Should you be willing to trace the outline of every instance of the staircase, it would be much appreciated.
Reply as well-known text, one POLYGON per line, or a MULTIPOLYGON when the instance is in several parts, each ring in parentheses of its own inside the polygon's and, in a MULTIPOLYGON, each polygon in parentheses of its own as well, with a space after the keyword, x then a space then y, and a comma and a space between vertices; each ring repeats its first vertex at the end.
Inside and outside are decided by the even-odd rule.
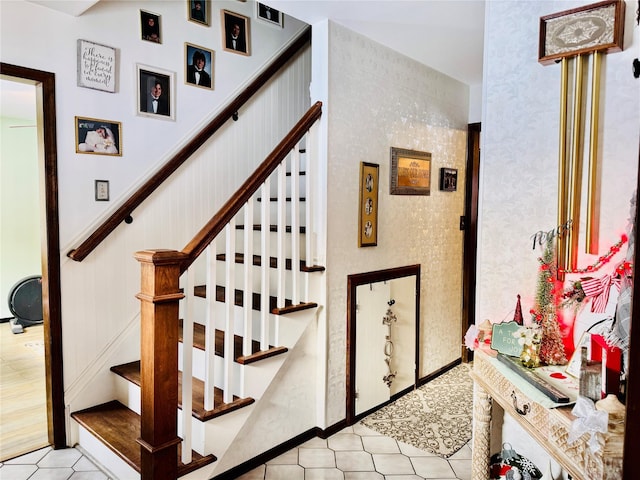
MULTIPOLYGON (((313 265, 314 247, 309 233, 313 231, 313 163, 304 147, 313 145, 314 122, 321 116, 321 103, 315 104, 233 196, 181 252, 161 250, 139 252, 135 255, 141 264, 141 360, 110 367, 116 392, 112 401, 70 414, 78 424, 80 445, 119 479, 163 480, 188 475, 188 479, 211 478, 287 440, 286 432, 273 432, 274 445, 262 445, 257 453, 246 447, 245 437, 271 427, 265 409, 278 408, 281 388, 291 388, 297 356, 303 355, 308 332, 314 330, 317 305, 310 297, 310 277, 324 272, 323 266, 313 265)), ((288 414, 285 407, 275 416, 288 414)))

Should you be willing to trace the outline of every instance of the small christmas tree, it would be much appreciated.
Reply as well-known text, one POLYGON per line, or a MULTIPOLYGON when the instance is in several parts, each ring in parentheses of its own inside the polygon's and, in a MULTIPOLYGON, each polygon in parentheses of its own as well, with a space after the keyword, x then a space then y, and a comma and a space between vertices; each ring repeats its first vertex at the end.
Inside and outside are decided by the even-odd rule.
POLYGON ((567 363, 562 337, 558 323, 557 314, 557 306, 560 301, 563 289, 561 283, 557 280, 556 273, 555 253, 554 242, 549 240, 546 245, 542 256, 539 260, 540 266, 538 277, 536 296, 536 304, 532 312, 535 321, 541 326, 542 336, 539 353, 541 362, 548 365, 562 365, 567 363))
POLYGON ((521 297, 518 293, 517 298, 517 302, 514 316, 513 321, 520 325, 523 325, 523 318, 521 304, 521 297))

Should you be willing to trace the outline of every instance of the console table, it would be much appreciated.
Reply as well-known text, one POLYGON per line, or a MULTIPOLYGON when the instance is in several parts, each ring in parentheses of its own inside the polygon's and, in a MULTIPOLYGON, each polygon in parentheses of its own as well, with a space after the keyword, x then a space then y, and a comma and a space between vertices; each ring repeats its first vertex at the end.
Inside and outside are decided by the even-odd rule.
POLYGON ((624 431, 612 431, 611 423, 607 434, 596 434, 601 448, 594 454, 588 447, 589 434, 585 434, 572 444, 567 442, 572 422, 575 418, 571 412, 573 406, 549 407, 550 400, 546 396, 522 380, 519 375, 482 350, 476 350, 474 354, 473 369, 471 375, 474 381, 474 403, 473 410, 472 471, 471 477, 475 480, 489 480, 490 441, 492 410, 492 401, 496 402, 510 415, 575 479, 601 480, 605 479, 618 480, 622 478, 622 464, 624 431))

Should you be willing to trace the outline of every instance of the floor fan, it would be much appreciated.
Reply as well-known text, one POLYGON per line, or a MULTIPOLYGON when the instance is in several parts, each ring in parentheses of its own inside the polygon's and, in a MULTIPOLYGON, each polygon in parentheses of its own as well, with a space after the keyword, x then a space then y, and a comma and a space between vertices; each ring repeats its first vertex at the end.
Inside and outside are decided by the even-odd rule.
POLYGON ((42 277, 39 275, 35 275, 24 278, 14 285, 10 291, 8 298, 8 306, 14 318, 10 320, 11 329, 14 334, 23 333, 25 327, 43 323, 42 294, 42 277))

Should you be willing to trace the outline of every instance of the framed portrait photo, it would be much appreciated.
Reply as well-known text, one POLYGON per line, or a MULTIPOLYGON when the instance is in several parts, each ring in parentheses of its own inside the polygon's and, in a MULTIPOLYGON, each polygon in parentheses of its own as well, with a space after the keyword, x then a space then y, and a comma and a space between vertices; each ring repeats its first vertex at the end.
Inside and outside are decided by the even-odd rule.
POLYGON ((187 0, 188 20, 202 25, 209 26, 210 24, 210 0, 187 0))
POLYGON ((431 171, 431 153, 391 147, 391 158, 390 195, 430 195, 431 171))
POLYGON ((457 190, 457 176, 458 172, 457 169, 449 168, 440 168, 440 176, 439 189, 442 191, 447 191, 451 192, 457 190))
POLYGON ((77 42, 77 86, 113 93, 116 91, 116 49, 111 47, 86 40, 79 39, 77 42))
POLYGON ((284 14, 278 10, 262 3, 256 1, 256 19, 271 25, 281 28, 284 26, 283 22, 284 14))
POLYGON ((379 166, 373 163, 361 162, 360 167, 359 206, 359 222, 358 247, 377 246, 377 241, 378 201, 379 166))
POLYGON ((214 55, 213 51, 197 45, 185 43, 185 84, 213 90, 213 86, 214 70, 213 71, 214 55))
POLYGON ((147 41, 159 44, 161 44, 161 16, 151 12, 140 10, 141 39, 147 41))
POLYGON ((175 120, 175 73, 149 66, 138 64, 136 65, 137 93, 137 111, 138 115, 161 119, 171 120, 175 120))
POLYGON ((221 22, 222 44, 225 51, 248 56, 250 55, 250 49, 249 18, 245 16, 226 10, 221 10, 221 22))
POLYGON ((122 135, 121 123, 115 121, 75 116, 75 123, 76 153, 87 154, 93 154, 117 156, 122 156, 122 147, 121 143, 122 135))

